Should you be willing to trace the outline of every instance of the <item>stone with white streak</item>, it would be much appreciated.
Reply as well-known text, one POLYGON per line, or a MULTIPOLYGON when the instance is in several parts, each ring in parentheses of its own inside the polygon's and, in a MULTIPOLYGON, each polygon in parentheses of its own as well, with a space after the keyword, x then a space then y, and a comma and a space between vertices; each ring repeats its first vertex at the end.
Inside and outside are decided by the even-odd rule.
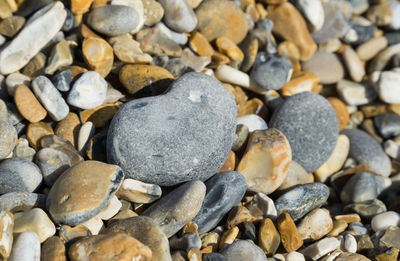
POLYGON ((237 124, 242 124, 248 127, 250 133, 256 130, 264 130, 268 129, 268 127, 264 119, 259 116, 255 114, 250 114, 244 116, 238 117, 237 124))
POLYGON ((3 74, 8 74, 21 69, 52 39, 63 26, 67 14, 61 1, 57 1, 44 7, 34 14, 26 23, 24 27, 18 35, 13 39, 9 45, 0 52, 0 72, 3 74))
POLYGON ((122 184, 117 193, 118 196, 122 198, 131 202, 138 203, 144 203, 144 204, 153 202, 161 197, 162 192, 160 186, 154 184, 150 184, 142 182, 137 180, 131 179, 125 179, 122 184))
POLYGON ((387 103, 392 104, 399 104, 400 102, 400 72, 396 71, 385 71, 380 74, 380 76, 379 81, 377 87, 378 93, 381 100, 387 103))
POLYGON ((67 101, 70 105, 77 107, 81 109, 92 109, 99 106, 103 104, 106 98, 107 86, 107 82, 102 78, 100 74, 94 71, 90 71, 84 73, 74 84, 71 91, 68 96, 67 101))
POLYGON ((107 205, 101 210, 99 214, 97 214, 97 217, 101 218, 103 220, 108 220, 110 219, 117 214, 120 209, 121 209, 122 205, 121 201, 114 195, 115 196, 111 197, 107 205))
POLYGON ((333 237, 326 237, 311 245, 301 251, 306 258, 314 260, 318 260, 321 257, 337 249, 340 245, 340 241, 337 239, 333 237))
POLYGON ((295 2, 311 25, 312 25, 313 31, 319 31, 322 27, 324 23, 325 16, 323 7, 320 0, 296 0, 295 2))
POLYGON ((27 231, 20 234, 16 239, 13 244, 12 252, 8 261, 40 261, 41 253, 41 249, 40 240, 37 234, 31 231, 27 231))

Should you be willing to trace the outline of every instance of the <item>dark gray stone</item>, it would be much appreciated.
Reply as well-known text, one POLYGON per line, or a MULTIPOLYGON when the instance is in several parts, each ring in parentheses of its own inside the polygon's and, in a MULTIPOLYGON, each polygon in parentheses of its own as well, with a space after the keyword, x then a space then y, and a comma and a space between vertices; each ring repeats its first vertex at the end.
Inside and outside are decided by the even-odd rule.
POLYGON ((303 92, 290 97, 279 107, 273 113, 269 126, 282 131, 289 141, 292 151, 293 160, 300 164, 309 172, 313 172, 321 166, 330 156, 336 144, 339 130, 337 117, 335 112, 331 105, 324 97, 312 92, 303 92))
POLYGON ((62 151, 51 148, 43 148, 37 152, 35 157, 35 161, 41 170, 43 175, 44 181, 50 188, 60 175, 72 165, 71 162, 70 157, 62 151))
POLYGON ((214 175, 224 163, 232 146, 236 125, 236 104, 232 95, 215 79, 202 73, 188 73, 173 82, 168 91, 164 95, 133 100, 125 104, 114 117, 110 124, 107 140, 107 156, 109 162, 121 166, 124 170, 127 177, 158 185, 169 186, 196 179, 205 180, 214 175))
POLYGON ((107 5, 105 6, 96 8, 89 13, 87 20, 88 25, 93 29, 98 32, 104 34, 108 36, 116 36, 128 33, 135 29, 139 23, 139 14, 135 9, 128 6, 118 5, 107 5))
POLYGON ((11 102, 7 102, 6 104, 8 113, 8 122, 12 124, 13 125, 15 125, 19 123, 24 119, 20 114, 15 104, 16 103, 11 102))
POLYGON ((373 200, 362 201, 364 202, 353 203, 345 206, 343 210, 347 213, 355 213, 359 214, 362 218, 369 220, 370 220, 376 215, 387 211, 385 204, 381 201, 377 199, 371 199, 373 200))
POLYGON ((344 203, 361 202, 368 200, 376 199, 379 194, 383 189, 384 180, 380 177, 374 175, 368 172, 361 172, 352 176, 346 183, 341 192, 340 197, 344 203))
POLYGON ((228 245, 222 249, 221 254, 225 256, 225 258, 229 261, 245 260, 260 261, 267 261, 267 258, 263 250, 253 243, 249 241, 245 240, 238 240, 233 243, 228 245))
POLYGON ((170 249, 173 250, 183 250, 187 252, 193 247, 200 248, 202 243, 200 238, 196 233, 192 232, 184 234, 182 237, 178 238, 177 236, 172 237, 169 241, 170 249))
POLYGON ((377 29, 374 25, 366 26, 364 26, 356 24, 350 22, 350 24, 352 28, 356 32, 358 37, 356 41, 348 42, 347 40, 346 43, 357 45, 359 45, 371 39, 374 35, 377 29))
POLYGON ((384 152, 381 147, 370 135, 365 132, 361 130, 355 129, 346 129, 341 132, 350 138, 350 146, 349 157, 354 159, 360 164, 367 164, 371 170, 386 177, 390 175, 391 171, 391 162, 388 156, 384 152))
POLYGON ((400 116, 396 114, 392 113, 388 114, 384 114, 374 117, 374 124, 377 130, 383 138, 388 139, 395 136, 400 135, 400 116))
POLYGON ((251 76, 257 84, 266 89, 278 90, 282 88, 287 82, 289 80, 292 73, 292 65, 289 59, 283 56, 279 56, 269 55, 263 52, 259 52, 257 55, 256 61, 251 72, 251 76))
POLYGON ((241 238, 244 239, 252 240, 254 242, 256 239, 256 228, 254 224, 248 221, 244 221, 242 225, 243 226, 243 230, 241 238))
POLYGON ((204 233, 209 231, 214 228, 229 211, 240 202, 246 192, 247 186, 245 178, 238 172, 234 171, 230 171, 226 172, 223 172, 216 175, 209 179, 205 184, 207 189, 205 198, 202 206, 199 212, 193 220, 198 226, 199 233, 204 233))
POLYGON ((388 45, 391 46, 389 45, 394 45, 400 43, 400 32, 390 32, 392 33, 388 33, 384 34, 384 37, 386 37, 388 41, 388 45))
POLYGON ((325 185, 321 183, 308 183, 297 186, 291 189, 278 198, 275 202, 275 206, 279 215, 284 212, 289 213, 293 220, 297 221, 312 210, 321 207, 327 200, 329 196, 330 192, 329 188, 325 185))
POLYGON ((43 194, 32 193, 26 192, 11 192, 0 196, 0 211, 9 211, 15 213, 15 212, 24 211, 34 208, 40 208, 45 209, 45 205, 47 196, 43 194))
POLYGON ((63 27, 61 29, 62 31, 67 32, 71 31, 73 29, 77 26, 77 24, 75 20, 75 18, 72 12, 67 8, 65 8, 65 10, 67 14, 63 27))
POLYGON ((39 168, 33 163, 25 159, 21 158, 11 158, 5 160, 0 163, 0 194, 3 194, 13 192, 33 192, 38 188, 42 181, 42 176, 39 168))
POLYGON ((54 86, 60 91, 62 92, 66 92, 70 90, 72 78, 72 73, 70 70, 66 70, 59 73, 54 77, 53 82, 54 86))
POLYGON ((265 18, 260 20, 259 20, 256 25, 256 28, 259 28, 264 29, 270 32, 271 32, 273 28, 273 24, 274 25, 272 20, 265 18))
POLYGON ((30 16, 32 14, 48 4, 49 4, 53 2, 53 0, 30 0, 28 1, 23 1, 23 2, 20 7, 19 5, 17 12, 16 11, 15 15, 23 16, 26 18, 30 16))
POLYGON ((219 253, 205 253, 207 254, 203 254, 202 259, 204 261, 227 261, 227 260, 224 255, 223 255, 219 253))

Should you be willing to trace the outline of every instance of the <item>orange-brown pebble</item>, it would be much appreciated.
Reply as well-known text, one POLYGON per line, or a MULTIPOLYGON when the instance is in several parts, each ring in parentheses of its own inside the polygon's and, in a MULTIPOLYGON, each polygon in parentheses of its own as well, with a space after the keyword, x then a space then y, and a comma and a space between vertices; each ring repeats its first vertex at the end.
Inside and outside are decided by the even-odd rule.
POLYGON ((189 221, 183 228, 182 230, 182 234, 191 233, 197 233, 195 234, 199 235, 198 229, 198 225, 192 221, 189 221))
POLYGON ((232 171, 235 169, 235 165, 236 159, 235 161, 236 156, 234 152, 232 151, 231 150, 224 164, 217 173, 219 173, 227 171, 232 171))
POLYGON ((110 0, 94 0, 91 8, 93 9, 107 5, 108 2, 110 2, 110 0))
POLYGON ((91 121, 97 128, 101 128, 106 126, 116 113, 118 111, 122 104, 121 102, 118 102, 114 104, 104 104, 97 107, 93 109, 80 111, 80 118, 83 124, 84 122, 91 121))
POLYGON ((295 60, 299 60, 300 58, 300 53, 298 48, 293 42, 287 41, 283 41, 285 42, 280 43, 277 50, 279 55, 282 56, 287 56, 287 57, 295 60))
POLYGON ((195 32, 191 37, 189 41, 189 45, 192 50, 196 52, 199 56, 212 56, 214 52, 214 50, 213 48, 207 39, 201 33, 197 32, 195 32))
POLYGON ((349 224, 353 222, 359 222, 361 221, 361 217, 357 214, 355 213, 351 213, 353 214, 349 214, 337 215, 333 218, 336 220, 342 220, 349 224))
POLYGON ((282 243, 287 252, 295 251, 300 248, 303 244, 303 240, 300 235, 293 220, 289 214, 285 212, 280 215, 279 216, 277 222, 278 229, 280 233, 282 243))
POLYGON ((254 213, 254 215, 252 214, 250 210, 243 206, 236 206, 230 211, 227 218, 226 227, 229 229, 242 223, 247 221, 252 222, 260 220, 264 219, 262 213, 254 213))
POLYGON ((38 149, 39 142, 42 137, 49 135, 54 134, 52 127, 48 124, 44 122, 38 122, 34 123, 30 123, 27 128, 26 134, 30 145, 36 150, 38 149))
POLYGON ((319 78, 316 74, 309 72, 303 72, 290 80, 281 90, 282 95, 286 96, 290 96, 303 92, 310 91, 308 92, 315 90, 315 89, 319 82, 319 78))
POLYGON ((113 64, 114 58, 113 48, 104 40, 99 38, 89 37, 83 41, 82 46, 82 51, 84 59, 89 68, 99 73, 103 77, 107 76, 111 70, 113 64))
POLYGON ((66 252, 66 248, 61 238, 57 236, 53 236, 49 238, 42 244, 41 251, 41 260, 54 261, 67 261, 66 252))
POLYGON ((38 122, 46 117, 47 112, 39 102, 35 96, 30 89, 30 88, 25 85, 19 85, 15 91, 14 96, 14 100, 20 114, 26 119, 30 122, 38 122))
POLYGON ((187 256, 188 257, 188 261, 198 261, 202 260, 202 253, 199 248, 195 247, 194 247, 190 249, 187 256))
POLYGON ((238 117, 250 114, 258 114, 261 110, 264 105, 264 104, 261 100, 257 98, 254 98, 246 102, 242 106, 238 106, 238 117))
POLYGON ((80 121, 78 116, 76 113, 70 112, 64 119, 57 123, 56 127, 55 128, 55 134, 60 137, 65 139, 71 142, 71 143, 74 147, 76 146, 79 133, 80 121))
POLYGON ((89 11, 90 5, 92 4, 93 0, 71 0, 71 10, 73 14, 78 14, 76 15, 83 14, 89 11))
POLYGON ((258 234, 258 246, 264 251, 266 255, 274 255, 278 248, 280 244, 280 235, 271 219, 267 218, 262 221, 261 224, 258 234))
POLYGON ((219 249, 221 250, 227 244, 232 244, 235 240, 237 237, 239 232, 239 228, 236 226, 235 226, 230 229, 224 232, 221 237, 219 244, 219 249))
POLYGON ((298 47, 300 54, 300 59, 303 61, 310 59, 317 50, 317 46, 311 36, 307 28, 306 22, 302 16, 292 4, 287 2, 281 4, 274 9, 269 13, 268 18, 272 20, 274 24, 273 28, 273 32, 284 39, 292 42, 298 47))
POLYGON ((350 118, 346 105, 339 99, 334 97, 330 97, 326 100, 328 100, 334 109, 336 113, 337 119, 338 117, 339 127, 339 131, 343 130, 347 124, 349 120, 349 116, 350 118))
POLYGON ((229 63, 230 61, 229 57, 219 52, 214 52, 211 58, 212 58, 212 60, 210 66, 213 67, 217 67, 217 66, 229 63))
POLYGON ((244 59, 244 55, 243 53, 237 45, 230 39, 226 37, 218 37, 216 40, 216 45, 218 49, 218 51, 222 53, 227 55, 229 57, 234 61, 241 61, 244 59))
POLYGON ((102 37, 101 37, 92 31, 89 27, 84 24, 81 24, 81 34, 83 38, 88 38, 90 37, 102 39, 102 37))

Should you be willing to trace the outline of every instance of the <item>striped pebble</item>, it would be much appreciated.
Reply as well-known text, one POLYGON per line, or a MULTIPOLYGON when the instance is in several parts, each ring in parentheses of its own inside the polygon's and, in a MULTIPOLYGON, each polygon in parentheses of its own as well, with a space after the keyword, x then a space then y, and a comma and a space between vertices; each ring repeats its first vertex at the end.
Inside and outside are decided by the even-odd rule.
POLYGON ((266 130, 257 130, 252 133, 245 153, 236 170, 241 173, 246 179, 249 191, 260 192, 267 194, 269 194, 276 190, 283 182, 286 178, 289 167, 292 160, 292 154, 289 142, 283 133, 276 129, 270 129, 266 130))

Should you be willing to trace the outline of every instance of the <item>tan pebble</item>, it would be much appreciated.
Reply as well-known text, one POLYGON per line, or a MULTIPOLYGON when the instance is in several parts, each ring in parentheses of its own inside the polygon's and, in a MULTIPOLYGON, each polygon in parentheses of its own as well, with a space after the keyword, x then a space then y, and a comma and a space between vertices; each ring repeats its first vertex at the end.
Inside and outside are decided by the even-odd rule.
POLYGON ((143 5, 144 9, 144 16, 145 22, 143 23, 147 26, 151 26, 157 23, 161 20, 164 15, 164 10, 160 3, 158 1, 152 0, 142 0, 143 5))
POLYGON ((114 60, 114 56, 113 49, 105 40, 97 38, 89 37, 83 41, 82 46, 82 51, 84 59, 87 65, 93 70, 99 73, 103 78, 107 76, 111 70, 114 60))
POLYGON ((14 101, 21 115, 30 122, 38 122, 45 118, 47 114, 47 112, 37 99, 33 93, 30 88, 25 85, 19 85, 16 89, 14 96, 14 101))
POLYGON ((211 56, 214 54, 214 50, 213 48, 207 39, 200 32, 196 32, 192 34, 190 38, 189 43, 190 48, 200 56, 211 56))
POLYGON ((119 260, 137 260, 148 261, 152 260, 152 252, 149 247, 146 246, 136 239, 124 233, 110 233, 101 235, 93 236, 80 240, 72 245, 68 251, 68 255, 71 261, 78 261, 82 260, 82 254, 86 256, 87 260, 109 261, 114 259, 117 255, 119 260))
POLYGON ((195 234, 199 235, 198 229, 198 225, 192 221, 189 221, 182 229, 182 235, 183 235, 187 233, 197 233, 195 234))
POLYGON ((368 118, 373 117, 390 112, 390 105, 366 105, 361 107, 361 110, 365 117, 368 118))
POLYGON ((257 38, 248 37, 240 44, 240 48, 243 50, 244 54, 244 59, 241 65, 240 69, 244 72, 248 72, 254 64, 256 60, 256 57, 258 52, 259 42, 257 38))
MULTIPOLYGON (((265 110, 264 104, 261 100, 257 98, 254 98, 246 102, 240 106, 238 106, 238 117, 251 114, 259 114, 263 108, 263 106, 265 110)), ((241 87, 236 87, 239 88, 241 87)))
POLYGON ((281 90, 282 95, 285 96, 290 96, 303 92, 309 91, 309 92, 314 90, 318 84, 319 82, 319 78, 316 74, 309 72, 303 72, 299 74, 298 74, 289 81, 281 90))
POLYGON ((54 134, 52 127, 48 124, 44 122, 38 122, 36 123, 30 123, 27 128, 26 134, 30 145, 36 150, 38 150, 38 147, 40 139, 45 136, 49 135, 54 134))
POLYGON ((6 211, 0 211, 0 258, 3 260, 7 260, 7 259, 10 255, 12 249, 13 239, 14 215, 10 212, 6 211))
POLYGON ((72 227, 71 227, 67 225, 61 225, 59 229, 59 236, 65 244, 66 243, 70 243, 77 240, 81 238, 87 237, 92 235, 90 231, 87 227, 83 225, 79 225, 72 227))
POLYGON ((232 244, 235 240, 237 237, 239 232, 239 228, 236 226, 235 226, 230 229, 224 232, 221 237, 219 243, 219 250, 222 250, 225 245, 228 244, 232 244))
POLYGON ((71 142, 71 144, 75 147, 77 143, 79 134, 80 121, 78 116, 76 113, 70 112, 64 119, 57 123, 57 124, 55 128, 55 135, 56 135, 71 142))
POLYGON ((0 3, 0 18, 3 19, 9 17, 10 15, 11 17, 13 12, 17 11, 18 7, 16 2, 14 1, 16 0, 1 0, 0 3))
POLYGON ((260 14, 259 14, 255 5, 256 4, 251 4, 247 6, 245 11, 248 16, 250 17, 253 22, 255 22, 259 21, 260 17, 260 14))
POLYGON ((218 233, 214 232, 211 232, 200 235, 200 236, 202 243, 202 248, 212 247, 212 251, 214 252, 218 251, 219 241, 220 237, 218 233))
POLYGON ((150 203, 156 200, 161 197, 162 192, 160 186, 155 184, 151 184, 145 183, 137 180, 126 178, 122 183, 122 184, 117 192, 117 196, 128 201, 138 203, 150 203))
POLYGON ((113 104, 104 104, 97 107, 93 109, 80 111, 79 114, 80 120, 84 123, 88 121, 92 122, 96 128, 101 128, 107 126, 113 117, 120 108, 122 104, 121 102, 117 102, 113 104))
POLYGON ((389 110, 394 113, 398 115, 400 115, 400 104, 392 104, 390 105, 389 106, 389 110))
POLYGON ((152 62, 152 57, 148 54, 144 53, 140 48, 139 42, 133 40, 131 34, 127 34, 111 38, 107 41, 112 45, 114 53, 120 61, 128 63, 148 63, 152 62))
POLYGON ((286 190, 300 184, 312 183, 314 181, 313 179, 313 175, 306 172, 306 171, 301 165, 294 161, 292 161, 289 168, 287 175, 283 183, 279 186, 278 191, 281 190, 286 190))
POLYGON ((81 24, 80 29, 80 34, 81 34, 83 38, 90 38, 90 37, 102 39, 102 37, 97 34, 93 31, 86 25, 85 24, 81 24))
POLYGON ((63 241, 62 241, 60 237, 57 236, 53 236, 49 238, 42 244, 41 249, 41 260, 48 261, 67 261, 66 250, 66 248, 63 241))
POLYGON ((344 231, 348 226, 347 222, 343 220, 334 220, 333 223, 333 227, 331 231, 326 235, 329 237, 335 237, 337 236, 344 231))
POLYGON ((360 216, 358 214, 354 213, 352 214, 337 215, 333 218, 336 220, 342 220, 349 224, 349 223, 356 222, 360 222, 361 220, 360 216))
POLYGON ((251 135, 245 153, 240 162, 236 170, 242 174, 246 179, 248 190, 268 194, 276 190, 282 183, 285 179, 292 159, 291 149, 288 141, 282 132, 276 129, 270 129, 266 130, 256 130, 251 135), (267 162, 265 158, 271 159, 267 162))
POLYGON ((303 244, 303 240, 297 229, 295 224, 293 220, 287 212, 281 214, 278 218, 277 223, 278 229, 280 233, 281 239, 281 241, 284 247, 288 252, 295 251, 300 248, 303 244))
POLYGON ((280 244, 281 238, 280 240, 280 235, 271 219, 267 218, 262 221, 261 224, 260 228, 258 232, 258 246, 264 251, 266 255, 274 255, 278 248, 280 244))
POLYGON ((383 253, 377 254, 375 257, 376 261, 394 261, 398 260, 399 250, 399 249, 394 247, 390 247, 388 250, 383 253))
POLYGON ((48 74, 52 75, 53 74, 58 70, 70 65, 73 63, 73 56, 70 47, 70 43, 65 40, 62 40, 54 46, 49 58, 48 64, 46 68, 45 69, 45 73, 48 74))
POLYGON ((231 150, 224 164, 217 172, 218 173, 224 172, 227 171, 233 171, 235 168, 236 156, 234 152, 232 151, 231 150))
POLYGON ((190 249, 187 256, 189 261, 201 261, 202 259, 202 254, 199 248, 195 247, 190 249))
POLYGON ((333 223, 332 219, 328 210, 324 209, 314 209, 305 216, 300 222, 297 227, 298 231, 300 234, 303 240, 310 239, 317 240, 321 238, 327 234, 331 231, 333 227, 333 223))
POLYGON ((92 5, 91 8, 93 9, 107 5, 107 3, 111 1, 112 0, 94 0, 92 5))
POLYGON ((201 250, 202 255, 203 254, 212 253, 213 251, 213 247, 211 246, 207 246, 209 247, 206 247, 202 249, 201 250))
POLYGON ((282 41, 278 46, 277 50, 279 55, 282 56, 286 56, 291 59, 298 60, 300 59, 300 53, 298 48, 293 42, 287 41, 282 41))
POLYGON ((244 55, 242 51, 240 49, 232 40, 227 37, 218 37, 216 40, 216 45, 218 49, 218 51, 222 53, 227 55, 229 57, 234 61, 241 61, 244 59, 244 55))
POLYGON ((337 119, 338 117, 339 127, 339 131, 343 130, 347 124, 349 120, 349 114, 346 105, 339 99, 334 97, 330 97, 327 99, 334 109, 336 113, 337 119))
POLYGON ((370 6, 366 14, 366 16, 370 21, 376 25, 381 26, 387 25, 391 22, 392 18, 392 13, 390 5, 386 1, 383 3, 379 4, 370 6))
POLYGON ((94 0, 71 0, 71 10, 73 14, 83 14, 89 11, 89 8, 93 1, 94 0))
POLYGON ((34 56, 28 63, 24 68, 22 72, 23 74, 28 76, 31 77, 36 77, 44 74, 44 70, 46 62, 46 56, 42 53, 40 52, 34 56))
POLYGON ((0 22, 0 34, 1 34, 8 37, 13 37, 23 26, 25 22, 25 18, 21 16, 11 16, 6 18, 0 22))
POLYGON ((89 71, 85 68, 80 66, 74 65, 71 66, 66 69, 69 69, 70 70, 72 74, 72 78, 73 80, 78 76, 79 76, 83 73, 89 71))
POLYGON ((143 52, 159 56, 181 56, 182 52, 182 49, 179 44, 169 38, 156 27, 152 27, 154 28, 149 28, 143 29, 136 34, 136 40, 140 43, 140 47, 143 52))
POLYGON ((267 11, 261 3, 256 3, 256 7, 257 11, 259 13, 259 17, 260 21, 261 19, 265 19, 267 17, 268 13, 267 11))
POLYGON ((262 213, 258 213, 260 214, 256 216, 253 216, 251 212, 245 207, 241 206, 237 206, 232 209, 229 213, 227 219, 226 225, 228 229, 229 229, 237 225, 246 221, 252 222, 263 219, 263 217, 262 213))
POLYGON ((108 219, 107 225, 109 225, 113 222, 120 220, 125 219, 132 217, 138 216, 139 215, 135 212, 129 209, 124 209, 126 210, 120 210, 120 212, 109 220, 108 219))
POLYGON ((350 75, 351 79, 357 82, 361 82, 363 79, 365 75, 365 70, 363 65, 359 57, 355 51, 350 47, 346 47, 348 48, 345 48, 342 54, 343 59, 346 65, 348 71, 350 75))
POLYGON ((382 50, 387 47, 388 43, 387 38, 382 36, 380 37, 375 37, 362 44, 357 47, 356 51, 360 59, 367 61, 373 58, 382 50))
POLYGON ((361 254, 353 253, 346 252, 339 255, 335 260, 336 261, 370 261, 370 259, 361 254))

